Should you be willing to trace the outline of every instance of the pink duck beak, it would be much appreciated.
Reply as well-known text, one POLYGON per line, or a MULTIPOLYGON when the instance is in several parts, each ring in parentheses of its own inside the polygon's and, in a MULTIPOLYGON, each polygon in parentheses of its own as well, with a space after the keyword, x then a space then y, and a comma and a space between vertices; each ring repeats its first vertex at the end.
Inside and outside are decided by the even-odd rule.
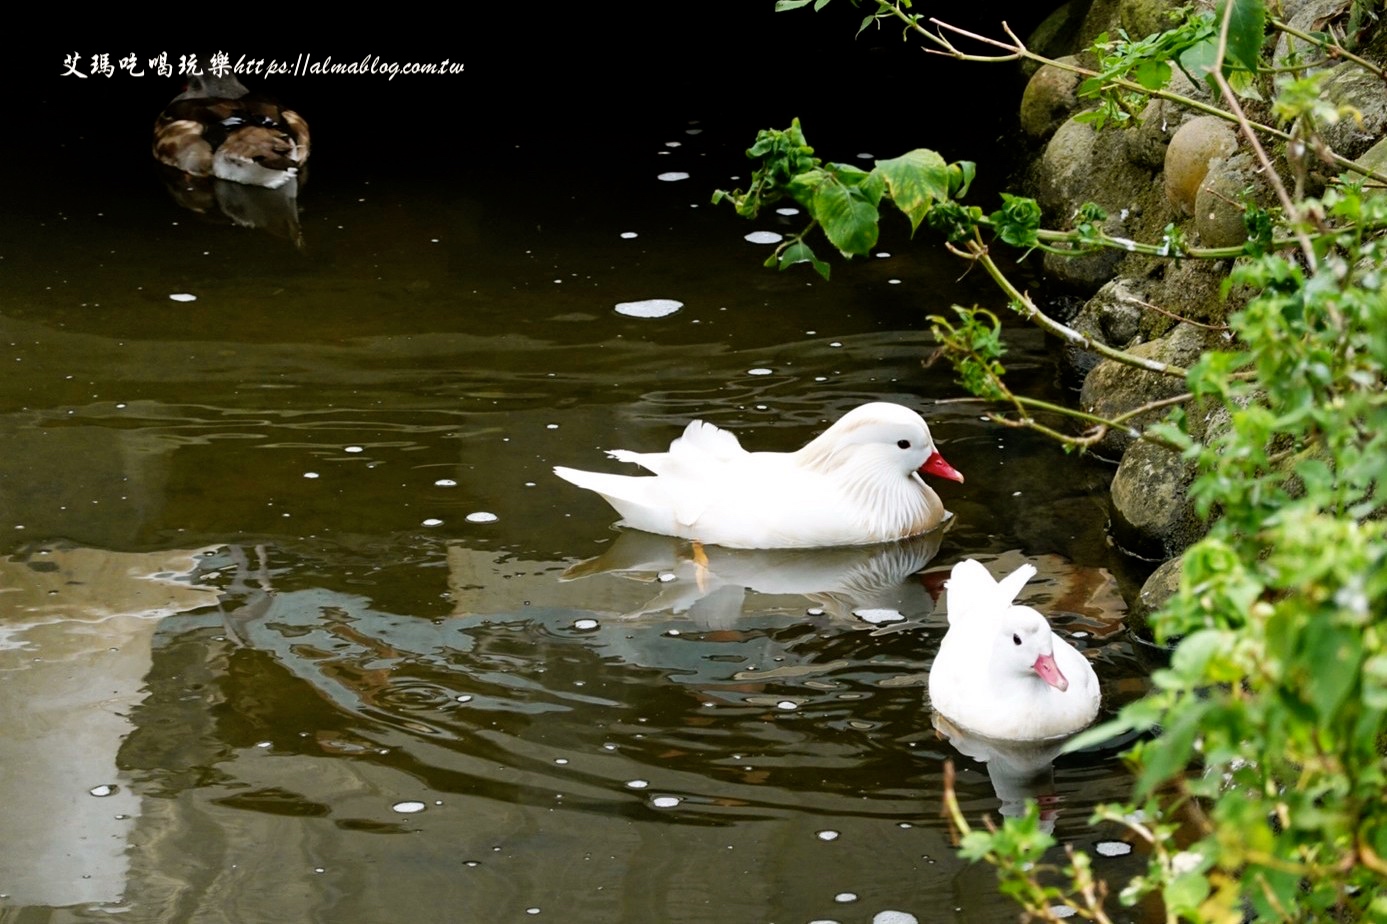
POLYGON ((1060 671, 1052 655, 1040 655, 1035 662, 1032 669, 1047 683, 1062 692, 1066 691, 1069 685, 1067 680, 1060 671))
POLYGON ((945 479, 963 483, 965 477, 946 461, 936 449, 926 460, 919 470, 920 472, 937 476, 945 479))

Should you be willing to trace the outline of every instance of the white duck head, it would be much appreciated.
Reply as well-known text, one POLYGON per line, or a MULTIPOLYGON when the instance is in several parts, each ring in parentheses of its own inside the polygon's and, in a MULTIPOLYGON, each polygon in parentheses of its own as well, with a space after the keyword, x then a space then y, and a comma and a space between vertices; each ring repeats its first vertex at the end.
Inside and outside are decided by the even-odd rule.
POLYGON ((965 481, 963 475, 946 462, 935 446, 927 424, 918 413, 901 405, 885 402, 872 402, 858 407, 846 414, 820 435, 798 451, 802 464, 825 472, 838 470, 861 471, 864 475, 890 470, 908 476, 925 473, 959 482, 965 481))
POLYGON ((1062 692, 1068 690, 1069 682, 1057 665, 1054 649, 1054 634, 1047 620, 1037 610, 1024 606, 1012 606, 1000 614, 994 637, 991 663, 996 677, 1000 683, 1032 686, 1038 679, 1062 692))

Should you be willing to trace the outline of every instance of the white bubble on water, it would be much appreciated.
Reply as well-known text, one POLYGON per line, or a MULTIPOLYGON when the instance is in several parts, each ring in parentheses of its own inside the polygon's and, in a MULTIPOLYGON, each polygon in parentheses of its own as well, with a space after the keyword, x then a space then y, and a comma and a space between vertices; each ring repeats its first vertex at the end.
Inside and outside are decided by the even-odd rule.
POLYGON ((849 892, 836 893, 833 900, 838 903, 849 903, 857 901, 858 897, 857 894, 849 892))
POLYGON ((682 800, 680 798, 671 796, 660 796, 651 800, 651 805, 656 808, 672 808, 678 806, 682 800))
POLYGON ((320 477, 319 473, 310 471, 304 473, 303 477, 306 479, 316 479, 320 477))
POLYGON ((905 912, 893 910, 883 910, 872 917, 872 924, 918 924, 918 918, 912 914, 905 912))
POLYGON ((672 171, 659 174, 656 179, 667 182, 676 182, 688 179, 690 175, 686 172, 672 171))
POLYGON ((641 779, 636 779, 625 782, 626 787, 632 789, 644 789, 648 787, 649 783, 648 781, 641 779))
POLYGON ((458 484, 456 480, 447 478, 436 479, 433 485, 441 487, 454 487, 458 484))
POLYGON ((466 515, 465 520, 472 523, 490 523, 495 522, 499 519, 496 514, 485 511, 476 511, 466 515))
POLYGON ((392 810, 401 814, 410 814, 422 812, 426 809, 426 803, 419 801, 404 801, 393 804, 392 810))
POLYGON ((573 628, 586 631, 596 629, 599 625, 598 620, 590 618, 585 618, 574 621, 573 628))
POLYGON ((903 620, 905 617, 898 610, 887 608, 865 608, 853 611, 853 615, 862 620, 874 625, 903 620))
POLYGON ((773 374, 773 370, 765 367, 756 367, 747 370, 748 375, 760 376, 771 375, 773 374))
POLYGON ((755 244, 776 244, 783 240, 783 235, 779 233, 770 231, 754 231, 745 235, 744 239, 749 242, 755 244))
POLYGON ((794 207, 780 207, 775 210, 776 214, 787 217, 799 214, 800 210, 794 207))
POLYGON ((350 445, 345 447, 343 451, 349 453, 359 453, 364 452, 364 447, 357 445, 350 445))
POLYGON ((620 234, 620 238, 628 240, 637 238, 638 236, 637 232, 627 231, 620 234))
POLYGON ((196 300, 197 296, 189 293, 174 293, 169 295, 169 299, 178 302, 191 302, 196 300))
POLYGON ((1117 841, 1106 841, 1097 843, 1095 850, 1101 855, 1107 857, 1112 857, 1123 856, 1131 853, 1133 849, 1132 845, 1125 842, 1117 841))
POLYGON ((636 301, 619 303, 615 305, 616 312, 625 316, 646 319, 666 317, 677 312, 685 305, 681 302, 676 300, 663 298, 655 298, 636 301))
POLYGON ((105 797, 113 795, 119 791, 119 787, 114 784, 103 784, 94 787, 89 790, 89 794, 96 797, 105 797))
POLYGON ((792 701, 785 700, 776 703, 776 708, 785 711, 792 711, 798 708, 798 704, 792 701))
POLYGON ((840 832, 830 829, 827 829, 816 832, 816 837, 821 840, 827 842, 835 840, 840 836, 840 832))
POLYGON ((427 518, 420 523, 426 527, 436 527, 442 525, 444 521, 438 518, 427 518))

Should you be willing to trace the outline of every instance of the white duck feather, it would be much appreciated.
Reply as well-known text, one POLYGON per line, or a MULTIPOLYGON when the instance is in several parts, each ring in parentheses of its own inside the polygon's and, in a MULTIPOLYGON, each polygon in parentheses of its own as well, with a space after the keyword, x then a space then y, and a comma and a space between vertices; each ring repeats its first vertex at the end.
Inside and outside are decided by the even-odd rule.
POLYGON ((1039 611, 1012 603, 1027 580, 1035 574, 1035 566, 1024 564, 998 583, 981 563, 970 559, 956 563, 946 584, 949 627, 929 674, 928 688, 933 708, 967 732, 1003 741, 1031 741, 1070 735, 1091 724, 1102 701, 1098 680, 1090 661, 1066 641, 1055 634, 1039 611))
POLYGON ((695 419, 664 453, 611 450, 608 456, 646 468, 652 476, 615 475, 555 467, 555 475, 603 496, 623 518, 622 526, 736 548, 798 548, 858 545, 891 541, 927 532, 949 516, 937 494, 920 478, 923 472, 961 482, 964 478, 939 455, 925 421, 913 409, 878 401, 854 409, 797 452, 746 452, 732 433, 695 419))

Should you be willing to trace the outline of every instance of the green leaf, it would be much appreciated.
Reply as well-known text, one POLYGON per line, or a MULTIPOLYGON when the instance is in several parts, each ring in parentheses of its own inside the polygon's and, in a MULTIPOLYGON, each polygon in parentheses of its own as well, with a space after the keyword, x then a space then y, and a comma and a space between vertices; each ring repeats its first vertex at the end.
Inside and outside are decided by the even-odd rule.
POLYGON ((1172 72, 1170 66, 1164 61, 1159 60, 1143 59, 1136 66, 1132 72, 1133 79, 1148 90, 1161 90, 1169 80, 1172 72))
POLYGON ((1230 642, 1230 634, 1224 630, 1208 629, 1195 632, 1182 639, 1171 658, 1171 668, 1183 681, 1197 686, 1199 681, 1203 678, 1209 661, 1221 651, 1226 650, 1230 642))
POLYGON ((1216 94, 1218 88, 1212 76, 1217 58, 1217 40, 1215 36, 1211 36, 1184 50, 1177 59, 1181 67, 1194 78, 1204 80, 1216 94))
POLYGON ((895 158, 877 161, 874 172, 882 178, 893 202, 910 220, 912 232, 916 231, 934 202, 950 198, 950 169, 943 157, 933 151, 920 148, 895 158))
POLYGON ((817 258, 813 251, 802 239, 789 245, 780 255, 777 262, 774 255, 768 265, 778 265, 778 269, 783 271, 794 265, 805 262, 810 263, 823 279, 828 280, 830 276, 830 267, 828 263, 817 258))
POLYGON ((802 8, 815 0, 776 0, 774 8, 776 12, 783 12, 802 8))
POLYGON ((1139 798, 1150 796, 1158 785, 1184 769, 1189 762, 1192 754, 1194 741, 1200 730, 1201 722, 1210 705, 1204 701, 1184 699, 1172 725, 1166 728, 1161 736, 1142 749, 1144 765, 1135 790, 1139 798))
POLYGON ((1000 239, 1012 246, 1028 250, 1038 245, 1037 232, 1040 226, 1041 212, 1039 205, 1033 199, 1002 193, 1003 207, 989 217, 1000 239))
POLYGON ((1363 658, 1363 645, 1361 631, 1357 626, 1335 625, 1324 619, 1312 619, 1306 629, 1305 647, 1302 662, 1308 687, 1306 691, 1323 724, 1331 726, 1359 677, 1359 664, 1363 658))
POLYGON ((820 224, 825 234, 844 256, 866 255, 877 242, 879 214, 876 202, 880 197, 879 187, 874 198, 872 185, 865 182, 855 185, 846 184, 839 175, 827 175, 816 187, 809 205, 812 215, 820 224))
POLYGON ((960 198, 966 195, 976 174, 976 164, 971 161, 959 161, 949 165, 949 195, 955 198, 960 198))
MULTIPOLYGON (((1266 13, 1263 0, 1233 0, 1228 16, 1228 37, 1224 69, 1225 77, 1233 70, 1238 69, 1249 72, 1255 72, 1259 65, 1261 50, 1265 36, 1266 13)), ((1219 22, 1221 26, 1224 7, 1220 3, 1219 22)))
POLYGON ((1198 872, 1190 872, 1176 876, 1166 884, 1162 891, 1162 896, 1168 912, 1178 915, 1184 915, 1194 919, 1201 905, 1210 892, 1210 884, 1205 874, 1198 872))

